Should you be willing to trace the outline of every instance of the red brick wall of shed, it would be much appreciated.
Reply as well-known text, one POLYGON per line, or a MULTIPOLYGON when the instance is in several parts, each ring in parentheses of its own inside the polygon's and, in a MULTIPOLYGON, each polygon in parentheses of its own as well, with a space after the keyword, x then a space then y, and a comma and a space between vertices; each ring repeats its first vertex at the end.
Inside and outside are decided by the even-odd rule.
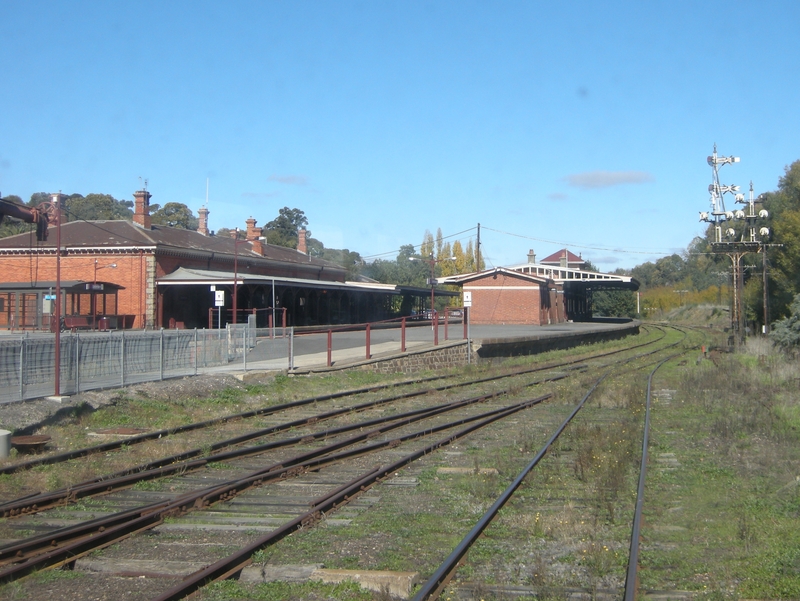
POLYGON ((540 285, 535 283, 499 274, 496 279, 491 276, 470 282, 464 288, 472 291, 472 304, 470 320, 476 324, 501 324, 542 325, 548 321, 546 315, 541 309, 541 298, 540 285))
MULTIPOLYGON (((97 281, 113 283, 123 287, 118 293, 118 315, 135 315, 134 328, 141 328, 147 320, 148 307, 147 292, 145 284, 148 268, 148 262, 152 262, 152 257, 145 254, 141 256, 137 254, 67 255, 61 257, 61 281, 80 280, 91 283, 94 278, 94 260, 98 260, 97 281), (117 264, 117 268, 106 268, 113 263, 117 264)), ((56 280, 56 255, 24 256, 2 256, 2 271, 0 275, 0 282, 39 282, 56 280)))
POLYGON ((567 321, 566 307, 565 296, 562 290, 558 290, 558 323, 563 323, 567 321))

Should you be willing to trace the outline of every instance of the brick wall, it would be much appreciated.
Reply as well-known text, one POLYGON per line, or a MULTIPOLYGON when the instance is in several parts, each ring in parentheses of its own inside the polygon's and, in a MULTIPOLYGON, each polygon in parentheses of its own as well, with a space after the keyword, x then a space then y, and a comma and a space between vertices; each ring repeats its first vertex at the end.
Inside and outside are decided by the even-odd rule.
POLYGON ((541 310, 542 284, 500 273, 475 280, 465 284, 463 289, 472 291, 471 322, 477 324, 507 324, 542 325, 547 323, 547 314, 541 310))
MULTIPOLYGON (((98 260, 97 281, 116 284, 122 287, 118 292, 117 314, 135 316, 134 327, 141 328, 143 320, 151 326, 155 313, 155 307, 151 289, 147 294, 142 285, 145 274, 154 283, 154 259, 152 255, 134 253, 128 254, 79 254, 71 253, 61 257, 61 282, 76 281, 92 282, 94 278, 94 261, 98 260), (111 264, 117 264, 116 268, 106 267, 111 264)), ((32 283, 56 281, 56 254, 35 254, 27 256, 2 256, 3 280, 7 282, 32 283)))
MULTIPOLYGON (((445 369, 456 367, 463 367, 469 363, 468 348, 468 341, 461 341, 452 344, 431 350, 415 352, 411 352, 388 359, 377 360, 363 363, 346 370, 368 371, 386 374, 401 373, 408 374, 445 369)), ((473 354, 472 361, 474 362, 477 357, 473 354)))

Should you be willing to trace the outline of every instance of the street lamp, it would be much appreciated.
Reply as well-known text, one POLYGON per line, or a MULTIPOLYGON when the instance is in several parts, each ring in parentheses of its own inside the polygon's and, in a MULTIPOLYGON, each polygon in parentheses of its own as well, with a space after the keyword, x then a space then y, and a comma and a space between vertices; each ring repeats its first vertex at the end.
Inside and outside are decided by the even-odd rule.
POLYGON ((238 246, 249 241, 247 239, 239 240, 239 230, 238 226, 235 230, 234 247, 235 245, 234 268, 233 300, 233 325, 237 324, 238 296, 237 294, 238 290, 238 246))
POLYGON ((432 252, 427 260, 422 258, 414 257, 409 257, 409 260, 414 261, 425 261, 429 263, 431 272, 431 276, 428 281, 431 287, 431 322, 434 333, 434 345, 438 345, 438 320, 436 320, 435 303, 435 286, 437 283, 435 276, 435 267, 436 263, 447 261, 452 261, 456 260, 456 257, 449 257, 441 259, 435 260, 432 252))
POLYGON ((98 266, 99 261, 96 258, 94 261, 94 280, 93 282, 95 286, 97 283, 97 272, 99 269, 112 268, 116 268, 117 264, 116 263, 112 263, 107 265, 102 266, 98 266))
POLYGON ((94 261, 94 274, 91 298, 92 302, 92 319, 96 325, 97 305, 96 299, 98 290, 97 276, 97 272, 99 269, 112 268, 116 268, 118 264, 114 263, 102 266, 98 266, 99 261, 96 258, 94 261))

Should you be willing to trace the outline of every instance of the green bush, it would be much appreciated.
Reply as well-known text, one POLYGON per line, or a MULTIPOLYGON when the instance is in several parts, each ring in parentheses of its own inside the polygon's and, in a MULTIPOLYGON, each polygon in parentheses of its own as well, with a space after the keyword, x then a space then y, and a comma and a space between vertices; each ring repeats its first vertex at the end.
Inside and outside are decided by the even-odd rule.
POLYGON ((791 305, 791 313, 789 317, 775 323, 770 334, 770 339, 776 344, 785 350, 797 350, 800 346, 800 295, 796 295, 791 305))

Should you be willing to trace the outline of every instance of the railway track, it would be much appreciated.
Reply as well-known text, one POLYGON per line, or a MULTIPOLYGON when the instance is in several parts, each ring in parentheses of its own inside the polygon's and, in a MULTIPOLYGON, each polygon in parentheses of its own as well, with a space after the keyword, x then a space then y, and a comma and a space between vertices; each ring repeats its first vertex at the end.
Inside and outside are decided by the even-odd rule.
MULTIPOLYGON (((537 467, 546 454, 590 398, 597 388, 611 373, 607 372, 597 380, 565 420, 557 428, 531 461, 502 493, 428 580, 422 586, 412 601, 426 601, 438 598, 455 576, 457 571, 463 564, 466 556, 500 511, 509 501, 531 471, 537 467)), ((652 380, 656 371, 669 360, 681 355, 676 354, 659 362, 657 366, 649 373, 646 396, 641 459, 639 465, 639 474, 635 509, 631 529, 630 546, 623 597, 627 601, 632 601, 637 598, 638 586, 638 559, 646 474, 652 380)), ((533 594, 540 591, 529 590, 533 594)))
MULTIPOLYGON (((159 567, 128 569, 128 575, 160 575, 139 584, 138 598, 178 599, 198 590, 207 583, 239 573, 259 550, 270 547, 292 532, 308 529, 347 507, 363 510, 375 501, 366 491, 380 482, 387 483, 406 466, 481 429, 490 427, 550 399, 551 391, 531 397, 527 391, 532 386, 552 386, 572 373, 585 372, 586 364, 641 350, 638 354, 612 362, 628 365, 665 353, 664 330, 657 340, 538 367, 503 372, 499 377, 510 380, 505 388, 433 405, 431 398, 452 396, 458 388, 496 382, 497 378, 486 377, 397 394, 285 422, 214 444, 214 449, 197 449, 91 479, 65 489, 8 501, 0 509, 20 529, 37 529, 39 533, 0 547, 0 581, 8 583, 47 567, 74 567, 90 554, 138 533, 125 543, 146 548, 147 532, 206 531, 234 529, 237 552, 213 562, 200 554, 192 561, 181 561, 185 568, 200 563, 209 566, 171 577, 163 571, 169 560, 162 560, 159 567), (276 434, 288 431, 296 435, 277 440, 276 434), (264 529, 270 531, 262 536, 245 536, 264 529), (318 428, 324 422, 331 422, 327 429, 318 428), (83 497, 84 505, 72 506, 83 497)), ((63 461, 81 460, 99 451, 83 451, 63 461)), ((320 398, 302 401, 300 406, 319 405, 320 398)))

